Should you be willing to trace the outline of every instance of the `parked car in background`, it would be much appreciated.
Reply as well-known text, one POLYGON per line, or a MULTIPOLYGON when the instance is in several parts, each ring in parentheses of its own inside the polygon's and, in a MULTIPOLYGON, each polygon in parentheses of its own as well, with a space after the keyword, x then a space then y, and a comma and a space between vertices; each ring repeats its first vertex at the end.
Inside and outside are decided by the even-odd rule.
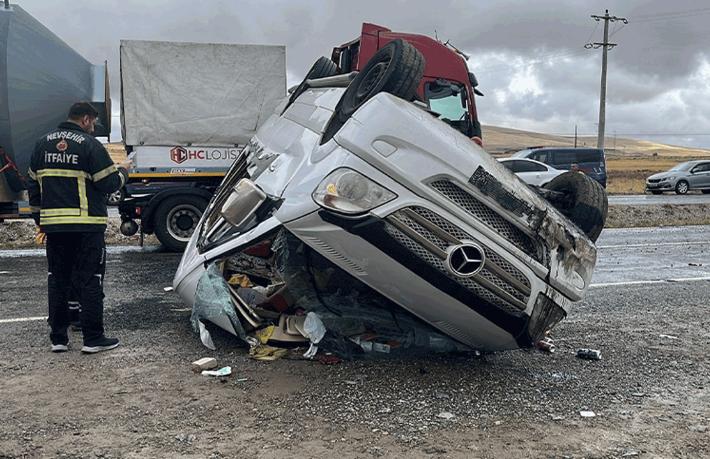
POLYGON ((535 148, 530 148, 516 152, 512 157, 533 159, 561 170, 578 170, 583 172, 598 182, 606 188, 607 178, 605 158, 605 153, 603 149, 593 148, 540 147, 535 148))
POLYGON ((676 194, 685 194, 691 190, 700 190, 705 194, 710 194, 710 160, 695 160, 681 163, 675 166, 668 171, 655 174, 648 177, 646 181, 646 190, 654 194, 660 194, 665 191, 675 191, 676 194))
POLYGON ((520 177, 523 181, 529 185, 539 186, 543 186, 559 175, 563 174, 565 171, 556 169, 541 162, 525 158, 504 158, 499 160, 504 166, 520 177))

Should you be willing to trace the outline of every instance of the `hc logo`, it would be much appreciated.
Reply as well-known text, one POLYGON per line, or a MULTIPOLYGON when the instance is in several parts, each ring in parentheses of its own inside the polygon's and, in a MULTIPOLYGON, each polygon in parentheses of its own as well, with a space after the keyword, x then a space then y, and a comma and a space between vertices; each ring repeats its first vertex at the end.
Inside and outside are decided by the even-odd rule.
POLYGON ((176 146, 170 150, 171 160, 176 163, 179 164, 183 162, 188 159, 188 153, 186 149, 180 146, 176 146))

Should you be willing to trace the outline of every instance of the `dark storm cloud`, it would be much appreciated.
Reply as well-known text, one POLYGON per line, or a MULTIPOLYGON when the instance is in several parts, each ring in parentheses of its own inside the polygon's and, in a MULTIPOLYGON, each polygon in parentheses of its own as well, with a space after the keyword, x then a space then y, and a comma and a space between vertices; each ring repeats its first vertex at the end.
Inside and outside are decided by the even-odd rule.
MULTIPOLYGON (((434 31, 471 55, 469 63, 487 96, 478 100, 482 122, 552 132, 568 132, 578 123, 587 131, 596 130, 601 52, 582 48, 587 41, 602 41, 602 25, 589 17, 608 8, 613 15, 628 17, 630 24, 613 23, 611 41, 620 45, 609 53, 608 132, 650 132, 662 125, 668 133, 710 131, 710 91, 706 69, 708 58, 710 4, 688 0, 614 0, 603 3, 578 0, 432 1, 319 1, 297 0, 266 1, 110 0, 19 0, 22 6, 92 62, 109 61, 114 99, 118 96, 118 40, 131 39, 280 44, 286 44, 289 83, 296 83, 319 55, 328 55, 333 47, 357 36, 363 21, 379 23, 398 30, 434 35, 434 31)), ((694 138, 694 144, 710 146, 710 136, 694 138)), ((660 140, 675 144, 681 137, 669 136, 660 140)))

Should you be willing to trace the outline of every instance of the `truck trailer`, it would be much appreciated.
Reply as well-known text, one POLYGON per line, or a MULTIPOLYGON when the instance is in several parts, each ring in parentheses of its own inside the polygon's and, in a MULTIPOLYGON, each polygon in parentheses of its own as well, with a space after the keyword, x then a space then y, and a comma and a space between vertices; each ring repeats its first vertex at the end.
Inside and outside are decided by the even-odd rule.
POLYGON ((123 40, 120 45, 121 91, 121 114, 124 144, 131 164, 130 178, 119 204, 122 234, 133 235, 140 229, 142 233, 155 234, 161 243, 170 250, 181 251, 187 243, 215 189, 249 140, 286 94, 285 46, 145 41, 123 40))
POLYGON ((31 216, 27 200, 25 178, 36 140, 66 119, 69 107, 76 101, 90 101, 100 113, 95 133, 96 137, 109 137, 111 127, 111 111, 106 63, 93 65, 19 6, 5 1, 0 7, 0 220, 31 216))

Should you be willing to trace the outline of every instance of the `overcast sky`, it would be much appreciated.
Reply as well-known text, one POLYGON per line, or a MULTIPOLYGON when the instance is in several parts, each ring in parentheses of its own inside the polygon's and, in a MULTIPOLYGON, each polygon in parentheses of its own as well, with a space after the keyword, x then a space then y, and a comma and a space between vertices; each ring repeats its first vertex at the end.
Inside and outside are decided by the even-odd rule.
POLYGON ((611 39, 618 46, 609 52, 607 119, 607 136, 643 138, 672 144, 710 147, 710 21, 710 2, 691 0, 619 0, 600 2, 566 0, 426 1, 401 1, 367 0, 349 1, 275 0, 271 1, 185 0, 18 0, 19 4, 94 64, 108 59, 114 101, 118 96, 119 40, 128 39, 267 44, 286 44, 289 85, 297 83, 319 55, 329 56, 332 47, 358 37, 362 22, 374 22, 398 31, 435 35, 451 42, 471 56, 468 65, 477 76, 485 97, 476 99, 481 123, 549 133, 572 134, 576 123, 581 134, 595 134, 597 130, 601 50, 586 50, 584 43, 602 41, 603 24, 589 17, 609 9, 610 14, 627 18, 630 24, 610 23, 611 39))

